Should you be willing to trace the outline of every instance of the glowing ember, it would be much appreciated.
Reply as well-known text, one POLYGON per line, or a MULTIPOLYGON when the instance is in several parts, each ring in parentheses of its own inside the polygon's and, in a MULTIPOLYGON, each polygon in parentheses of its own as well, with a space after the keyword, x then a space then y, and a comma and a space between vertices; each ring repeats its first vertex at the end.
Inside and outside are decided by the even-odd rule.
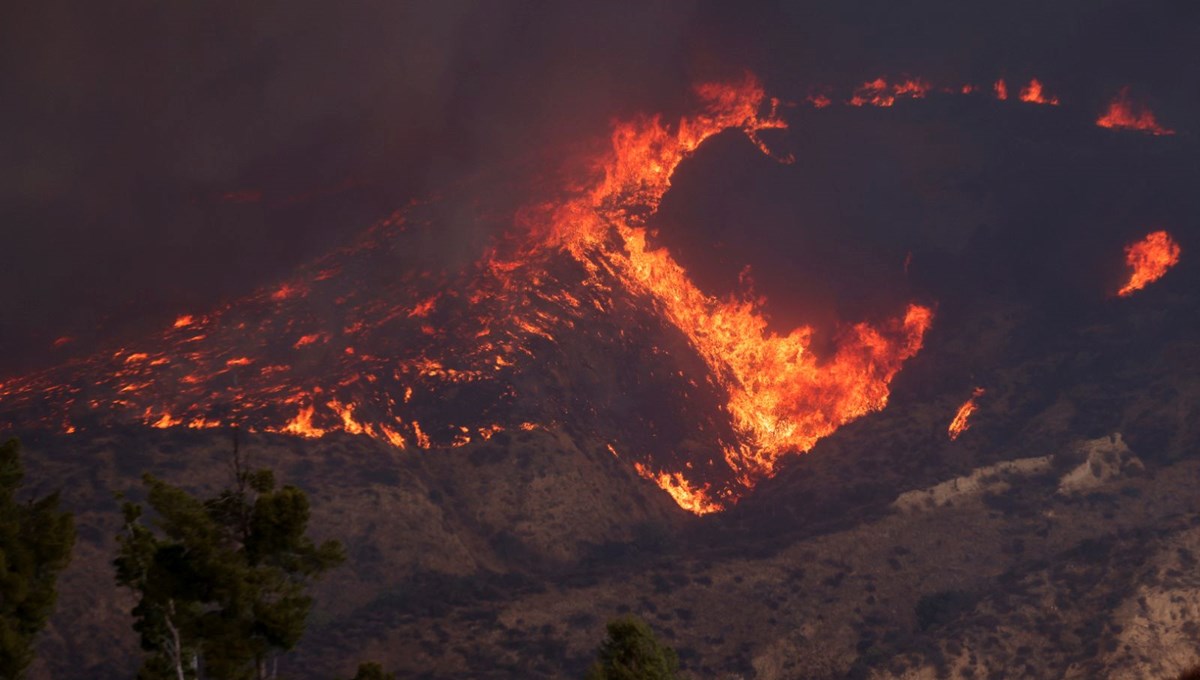
POLYGON ((994 84, 993 89, 996 99, 1003 101, 1008 99, 1008 92, 1006 83, 1004 79, 998 79, 994 84))
POLYGON ((830 97, 822 93, 815 94, 812 94, 807 97, 807 101, 815 108, 820 109, 828 107, 833 103, 830 97))
POLYGON ((970 428, 969 418, 977 409, 977 399, 986 393, 982 387, 976 387, 973 392, 972 396, 960 406, 948 428, 948 434, 951 441, 956 440, 959 436, 970 428))
POLYGON ((914 98, 924 98, 930 89, 929 83, 919 78, 914 79, 908 79, 894 86, 893 91, 896 96, 904 96, 914 98))
POLYGON ((1055 97, 1049 97, 1044 94, 1042 82, 1035 78, 1030 81, 1029 85, 1022 89, 1019 95, 1020 101, 1030 103, 1048 105, 1059 105, 1059 100, 1055 97))
POLYGON ((1167 271, 1178 263, 1182 249, 1166 231, 1159 230, 1148 234, 1141 240, 1129 245, 1125 249, 1127 263, 1131 271, 1129 280, 1118 292, 1119 296, 1128 296, 1164 276, 1167 271))
POLYGON ((1129 96, 1129 87, 1121 88, 1115 99, 1111 102, 1107 111, 1096 121, 1096 125, 1106 128, 1142 131, 1154 135, 1173 135, 1175 131, 1159 125, 1153 112, 1148 109, 1133 102, 1129 96))

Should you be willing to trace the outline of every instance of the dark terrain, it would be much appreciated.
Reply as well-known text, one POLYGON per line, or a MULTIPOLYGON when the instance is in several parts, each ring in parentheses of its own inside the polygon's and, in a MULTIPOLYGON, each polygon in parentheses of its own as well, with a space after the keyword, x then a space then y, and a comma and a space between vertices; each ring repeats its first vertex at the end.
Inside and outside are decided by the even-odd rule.
MULTIPOLYGON (((1197 232, 1193 141, 1118 137, 1034 110, 1015 123, 984 106, 973 114, 1009 127, 956 141, 981 151, 990 161, 914 169, 902 164, 914 134, 945 121, 922 122, 914 109, 863 112, 839 134, 852 137, 889 116, 897 126, 854 177, 911 171, 913 204, 900 211, 866 190, 860 214, 825 216, 850 240, 901 219, 926 229, 908 248, 916 255, 910 290, 939 304, 925 349, 895 378, 889 407, 844 427, 782 468, 727 513, 694 518, 607 448, 613 441, 649 448, 703 448, 714 405, 682 398, 677 377, 698 367, 675 333, 629 316, 604 323, 637 322, 635 340, 616 340, 609 331, 563 338, 521 382, 531 396, 515 406, 539 428, 507 431, 453 450, 399 451, 368 438, 337 434, 310 441, 279 435, 242 435, 252 461, 307 491, 313 502, 313 533, 345 542, 350 560, 321 584, 306 638, 280 669, 303 679, 348 674, 360 660, 376 659, 405 677, 557 678, 582 674, 609 618, 627 610, 643 616, 680 655, 689 678, 990 677, 1167 677, 1200 660, 1200 494, 1200 299, 1191 255, 1197 232), (1150 228, 1149 218, 1170 228, 1185 249, 1182 264, 1129 300, 1111 296, 1121 276, 1121 246, 1150 228), (945 429, 955 410, 977 385, 987 388, 969 431, 951 443, 945 429), (960 243, 941 242, 942 222, 970 218, 976 227, 960 243), (946 215, 947 195, 968 208, 946 215)), ((117 490, 137 497, 136 479, 143 470, 207 493, 227 482, 231 432, 96 425, 87 437, 21 430, 30 477, 43 489, 59 488, 78 515, 80 538, 32 678, 127 678, 138 662, 127 594, 115 590, 110 566, 119 520, 117 490)), ((759 204, 755 193, 702 194, 707 181, 781 190, 797 202, 845 179, 776 164, 728 138, 684 167, 659 216, 664 240, 686 263, 704 258, 672 224, 710 233, 722 216, 759 204)), ((895 291, 865 300, 860 291, 889 284, 844 246, 850 271, 805 273, 833 243, 796 249, 796 277, 828 277, 827 291, 863 316, 895 291)), ((792 142, 821 167, 820 134, 801 127, 792 142)), ((767 208, 757 218, 786 235, 797 226, 767 208)), ((955 105, 933 103, 921 115, 956 116, 955 105)))

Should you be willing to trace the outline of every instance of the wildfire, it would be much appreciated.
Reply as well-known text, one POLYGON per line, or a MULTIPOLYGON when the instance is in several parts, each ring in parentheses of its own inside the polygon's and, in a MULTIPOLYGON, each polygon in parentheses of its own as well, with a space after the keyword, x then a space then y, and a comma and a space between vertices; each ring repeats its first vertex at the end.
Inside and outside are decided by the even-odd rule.
POLYGON ((830 97, 823 93, 815 93, 808 96, 807 100, 814 108, 821 109, 825 108, 831 105, 832 101, 830 97))
POLYGON ((1019 95, 1020 101, 1030 103, 1048 105, 1059 105, 1059 100, 1055 97, 1047 97, 1043 91, 1043 84, 1034 77, 1026 87, 1022 89, 1019 95))
POLYGON ((976 387, 973 391, 972 396, 960 406, 948 428, 948 434, 951 441, 956 440, 959 436, 970 428, 970 424, 969 420, 971 416, 977 409, 977 399, 985 394, 985 389, 981 387, 976 387))
POLYGON ((1119 296, 1126 297, 1164 276, 1167 271, 1177 264, 1180 258, 1181 248, 1166 231, 1160 230, 1148 234, 1142 239, 1125 247, 1127 265, 1131 270, 1129 279, 1118 292, 1119 296))
POLYGON ((1007 84, 1003 78, 1000 78, 994 84, 993 89, 996 99, 1003 101, 1007 100, 1008 96, 1007 84))
MULTIPOLYGON (((842 426, 888 404, 891 380, 920 349, 934 316, 930 307, 912 302, 885 319, 842 326, 830 354, 818 357, 812 350, 814 329, 804 326, 780 333, 768 327, 763 301, 746 290, 723 297, 701 289, 669 250, 654 246, 647 224, 670 188, 675 170, 707 140, 726 130, 738 130, 767 155, 771 131, 785 129, 778 102, 767 97, 757 80, 748 76, 738 81, 696 87, 697 110, 672 121, 650 115, 614 125, 609 148, 579 163, 593 172, 529 203, 515 215, 513 227, 483 258, 458 272, 397 272, 394 264, 411 243, 399 241, 416 220, 413 210, 398 211, 350 245, 302 269, 287 281, 204 315, 184 315, 144 345, 103 354, 55 373, 6 381, 0 389, 6 407, 42 399, 63 405, 52 422, 86 430, 91 412, 125 413, 148 426, 201 428, 227 426, 231 407, 248 428, 310 438, 338 432, 369 436, 397 447, 446 448, 488 439, 500 432, 547 428, 527 421, 540 417, 513 406, 528 383, 515 379, 544 368, 543 358, 596 318, 603 319, 630 300, 685 340, 709 374, 693 381, 712 389, 727 437, 715 439, 711 464, 681 462, 689 451, 655 451, 655 462, 622 448, 638 474, 662 487, 680 506, 698 515, 719 511, 776 470, 781 457, 806 451, 842 426), (383 269, 377 280, 354 277, 383 269)), ((985 79, 963 86, 888 76, 865 82, 852 91, 814 90, 808 104, 892 107, 897 99, 989 91, 985 79)), ((1180 248, 1163 230, 1125 248, 1132 276, 1118 293, 1125 297, 1164 275, 1179 260, 1180 248)), ((1098 125, 1171 135, 1122 91, 1098 125)), ((952 441, 966 431, 984 390, 977 387, 947 428, 952 441)), ((1059 104, 1036 78, 1017 95, 1022 103, 1059 104)), ((1008 100, 1008 84, 1001 78, 991 86, 996 99, 1008 100)), ((555 423, 567 407, 557 403, 542 423, 555 423)))
POLYGON ((724 507, 709 499, 709 486, 697 487, 692 486, 681 473, 662 472, 655 473, 636 461, 634 466, 639 475, 653 482, 669 494, 681 508, 698 515, 710 514, 721 511, 724 507))
MULTIPOLYGON (((809 351, 813 330, 803 326, 784 336, 770 332, 757 300, 734 297, 723 299, 702 292, 666 249, 651 247, 641 216, 654 210, 668 188, 673 170, 707 138, 728 128, 740 129, 758 144, 760 131, 786 127, 773 108, 761 113, 767 102, 758 82, 749 77, 739 84, 699 88, 705 111, 670 128, 656 118, 619 125, 613 136, 613 151, 604 166, 604 181, 588 195, 557 210, 548 228, 562 246, 593 271, 616 272, 628 287, 650 295, 667 319, 684 332, 728 394, 727 408, 743 441, 725 449, 725 460, 746 488, 773 472, 778 458, 786 453, 805 451, 844 424, 887 404, 889 382, 903 363, 921 348, 923 336, 933 320, 930 308, 911 304, 901 317, 876 327, 861 323, 844 330, 836 355, 821 362, 809 351)), ((705 488, 682 486, 674 476, 658 474, 654 479, 678 500, 682 492, 704 495, 705 488)), ((867 85, 872 93, 886 91, 883 79, 867 85)))
MULTIPOLYGON (((541 357, 586 318, 606 318, 619 295, 682 332, 711 375, 697 380, 713 387, 728 434, 713 442, 719 455, 707 466, 636 462, 638 473, 658 484, 683 507, 700 515, 728 507, 747 489, 774 472, 780 456, 805 451, 844 424, 887 405, 890 382, 906 360, 918 352, 933 316, 930 308, 912 303, 895 317, 876 324, 858 323, 842 328, 831 356, 817 357, 810 349, 814 330, 804 326, 783 334, 769 330, 760 300, 747 293, 722 298, 700 290, 668 250, 651 247, 646 222, 669 189, 676 168, 708 139, 725 130, 739 130, 764 153, 771 154, 762 134, 787 127, 757 81, 749 75, 739 82, 698 86, 698 112, 669 124, 657 115, 615 125, 609 149, 585 163, 596 170, 585 183, 574 182, 549 201, 533 202, 517 215, 515 230, 461 274, 396 273, 396 260, 406 249, 412 211, 401 211, 372 227, 357 242, 317 260, 280 284, 200 316, 186 315, 136 351, 122 350, 0 385, 4 407, 32 407, 41 394, 60 411, 53 423, 78 415, 129 413, 150 427, 227 427, 230 408, 247 429, 314 438, 336 431, 372 437, 397 447, 448 448, 490 438, 507 428, 523 431, 545 428, 510 408, 518 398, 513 376, 541 368, 541 357), (583 272, 567 283, 552 272, 566 261, 583 272), (356 278, 375 271, 386 272, 379 280, 356 278)), ((919 78, 890 84, 881 78, 861 88, 866 102, 885 107, 897 97, 924 97, 930 86, 919 78)))
POLYGON ((301 406, 295 417, 286 424, 280 431, 284 433, 292 434, 307 438, 317 438, 322 436, 326 433, 325 429, 319 428, 313 425, 313 421, 315 409, 312 405, 301 406))
POLYGON ((930 89, 929 83, 919 78, 913 79, 907 79, 890 86, 885 78, 881 77, 863 84, 856 89, 847 104, 858 107, 867 105, 881 107, 889 107, 893 105, 897 97, 924 98, 930 89))
POLYGON ((1162 127, 1151 110, 1132 101, 1129 96, 1129 87, 1123 87, 1109 106, 1108 110, 1096 121, 1096 125, 1104 128, 1134 130, 1145 132, 1157 136, 1174 134, 1174 130, 1162 127))

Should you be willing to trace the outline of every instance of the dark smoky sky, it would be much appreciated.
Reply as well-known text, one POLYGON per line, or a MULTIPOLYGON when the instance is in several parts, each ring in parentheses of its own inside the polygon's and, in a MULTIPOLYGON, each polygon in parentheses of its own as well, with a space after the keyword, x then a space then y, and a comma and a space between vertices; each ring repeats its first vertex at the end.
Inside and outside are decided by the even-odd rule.
MULTIPOLYGON (((55 338, 117 339, 267 284, 413 199, 441 194, 458 182, 605 134, 609 120, 638 111, 678 111, 693 81, 752 70, 781 98, 800 100, 813 83, 848 85, 884 74, 913 73, 944 82, 1040 78, 1074 105, 1057 118, 936 102, 925 112, 794 113, 794 132, 778 142, 801 159, 783 171, 731 141, 692 164, 657 222, 666 242, 718 289, 747 261, 768 295, 802 298, 795 314, 834 315, 840 298, 856 300, 869 277, 844 273, 883 267, 907 250, 931 260, 965 252, 1022 252, 1021 240, 1063 227, 1075 240, 1088 233, 1074 215, 1095 218, 1096 252, 1126 237, 1138 219, 1187 222, 1196 172, 1190 151, 1153 154, 1096 137, 1089 123, 1118 86, 1132 85, 1166 122, 1185 131, 1200 109, 1200 6, 1192 2, 887 2, 360 2, 47 2, 5 5, 0 46, 0 151, 0 376, 62 359, 85 340, 50 351, 55 338), (1135 179, 1138 170, 1163 176, 1163 183, 1135 179), (711 245, 741 243, 716 255, 711 245), (1082 167, 1093 171, 1060 185, 1082 167)), ((1033 259, 1004 258, 1039 273, 1080 243, 1063 240, 1033 259)), ((447 223, 445 241, 483 241, 467 214, 447 223)))

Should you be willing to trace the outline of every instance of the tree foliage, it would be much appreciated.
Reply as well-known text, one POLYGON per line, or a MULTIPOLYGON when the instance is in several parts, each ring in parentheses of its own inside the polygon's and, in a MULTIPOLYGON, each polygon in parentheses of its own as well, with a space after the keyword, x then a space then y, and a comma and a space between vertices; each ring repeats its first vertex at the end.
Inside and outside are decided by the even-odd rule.
POLYGON ((648 624, 639 618, 629 615, 612 620, 607 625, 607 636, 598 650, 597 659, 588 672, 587 680, 673 680, 680 664, 674 649, 660 643, 655 637, 648 624))
POLYGON ((146 473, 143 478, 154 520, 147 523, 142 506, 128 501, 123 507, 125 521, 115 565, 117 583, 133 590, 139 599, 133 612, 146 656, 139 678, 262 680, 273 676, 277 656, 295 647, 302 634, 313 599, 305 593, 310 583, 344 560, 343 548, 335 540, 316 545, 306 534, 310 512, 307 496, 294 486, 277 487, 271 470, 244 470, 234 452, 234 486, 205 501, 146 473))
POLYGON ((17 492, 24 476, 16 439, 0 444, 0 678, 20 678, 33 658, 33 642, 45 624, 56 600, 56 583, 58 575, 68 564, 75 537, 73 518, 71 513, 59 510, 59 493, 22 503, 17 500, 17 492))

